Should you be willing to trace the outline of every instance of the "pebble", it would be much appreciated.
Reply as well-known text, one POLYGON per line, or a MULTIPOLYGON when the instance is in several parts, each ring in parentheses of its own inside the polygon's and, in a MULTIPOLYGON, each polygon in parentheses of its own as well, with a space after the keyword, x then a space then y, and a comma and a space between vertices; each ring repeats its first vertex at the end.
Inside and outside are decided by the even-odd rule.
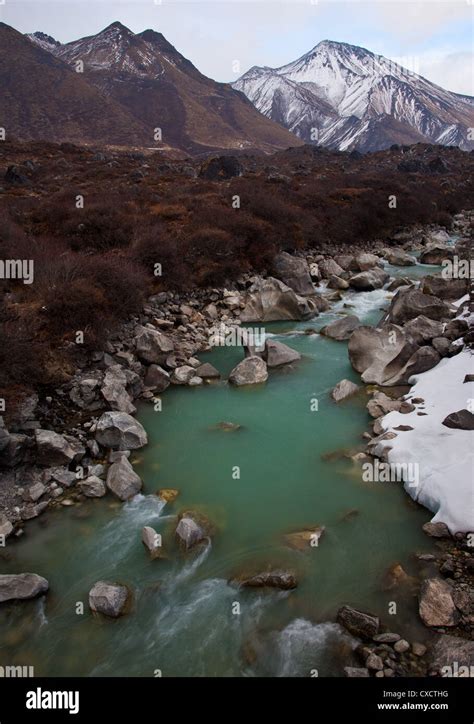
POLYGON ((397 653, 401 654, 406 652, 410 649, 410 645, 406 640, 402 639, 395 643, 393 648, 397 653))

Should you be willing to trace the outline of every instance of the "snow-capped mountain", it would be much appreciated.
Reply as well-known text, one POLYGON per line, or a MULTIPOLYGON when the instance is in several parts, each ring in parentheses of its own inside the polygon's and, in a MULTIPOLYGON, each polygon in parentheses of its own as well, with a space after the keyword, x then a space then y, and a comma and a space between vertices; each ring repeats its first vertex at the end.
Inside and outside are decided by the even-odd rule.
POLYGON ((259 113, 246 97, 228 84, 218 83, 205 76, 170 44, 161 33, 151 30, 134 33, 119 22, 114 22, 97 34, 64 44, 40 32, 25 36, 0 22, 0 114, 8 120, 8 126, 18 138, 44 138, 48 140, 70 140, 81 143, 101 143, 147 147, 181 154, 193 154, 219 150, 257 149, 268 152, 303 143, 283 127, 259 113))
POLYGON ((365 151, 388 147, 393 143, 412 143, 420 141, 459 146, 466 150, 474 148, 474 141, 468 138, 468 129, 474 127, 474 99, 447 91, 386 58, 359 47, 343 43, 324 40, 307 53, 295 61, 279 68, 253 67, 233 84, 234 88, 243 92, 264 115, 281 123, 305 141, 343 150, 357 149, 365 151))

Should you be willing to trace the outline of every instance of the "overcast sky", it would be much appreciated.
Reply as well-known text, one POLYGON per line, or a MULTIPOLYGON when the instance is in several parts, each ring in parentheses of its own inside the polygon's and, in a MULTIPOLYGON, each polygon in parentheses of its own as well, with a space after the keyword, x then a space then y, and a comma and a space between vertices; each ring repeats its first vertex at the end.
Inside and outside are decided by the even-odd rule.
POLYGON ((361 46, 395 60, 451 91, 474 95, 473 44, 473 24, 474 0, 296 0, 217 0, 213 3, 197 0, 12 0, 4 0, 0 6, 0 19, 22 32, 41 30, 64 42, 95 33, 117 19, 136 33, 149 27, 162 32, 173 45, 205 74, 219 81, 232 81, 255 64, 277 67, 298 58, 324 39, 342 41, 361 46))

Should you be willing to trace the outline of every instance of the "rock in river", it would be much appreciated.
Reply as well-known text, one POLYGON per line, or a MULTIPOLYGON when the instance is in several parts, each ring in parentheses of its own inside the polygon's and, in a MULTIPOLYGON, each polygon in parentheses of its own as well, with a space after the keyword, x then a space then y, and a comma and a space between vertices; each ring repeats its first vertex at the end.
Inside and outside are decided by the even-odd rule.
POLYGON ((277 588, 283 590, 291 590, 297 588, 297 579, 291 571, 283 570, 272 570, 249 576, 243 575, 230 579, 229 583, 238 585, 243 587, 256 588, 268 587, 271 588, 277 588))
POLYGON ((201 514, 193 511, 186 511, 180 515, 179 521, 176 530, 176 536, 181 546, 187 551, 194 547, 200 543, 208 540, 212 533, 212 527, 208 519, 201 514))
POLYGON ((107 475, 107 486, 120 500, 125 501, 135 496, 142 489, 142 483, 141 479, 135 472, 132 466, 126 457, 122 456, 119 460, 113 463, 109 468, 107 475))
POLYGON ((263 383, 268 379, 268 375, 267 366, 264 360, 256 356, 244 358, 232 371, 229 376, 229 381, 236 386, 240 386, 263 383))
POLYGON ((49 585, 46 579, 36 574, 30 573, 24 573, 15 575, 0 575, 0 603, 12 600, 25 600, 33 598, 48 591, 49 585))
POLYGON ((353 395, 359 391, 360 387, 356 384, 349 380, 345 379, 338 382, 331 392, 331 396, 334 401, 339 402, 353 395))
POLYGON ((312 299, 298 295, 295 291, 282 282, 272 277, 256 281, 249 290, 245 300, 245 307, 242 311, 240 318, 242 322, 256 322, 286 320, 301 320, 309 318, 317 313, 317 305, 312 299))
POLYGON ((161 535, 156 532, 155 529, 149 526, 145 526, 142 530, 142 542, 149 554, 152 560, 162 557, 162 550, 161 535))
POLYGON ((371 639, 378 633, 380 622, 378 617, 369 614, 348 606, 343 606, 338 612, 337 617, 337 621, 352 634, 358 637, 371 639))
POLYGON ((130 598, 130 593, 126 586, 120 584, 103 581, 97 581, 89 593, 89 605, 92 611, 97 612, 109 617, 116 618, 126 613, 130 598))
POLYGON ((269 339, 265 342, 265 357, 268 368, 273 368, 294 362, 300 360, 301 356, 297 351, 278 341, 269 339))
POLYGON ((324 327, 320 331, 320 333, 326 336, 339 341, 346 340, 351 336, 352 332, 362 324, 356 315, 348 315, 324 327))
POLYGON ((143 447, 148 442, 146 433, 142 425, 132 417, 126 413, 115 411, 104 412, 98 421, 95 436, 100 445, 109 448, 120 450, 130 450, 143 447))
POLYGON ((370 291, 382 288, 389 279, 389 275, 382 269, 378 268, 374 268, 360 273, 350 278, 349 283, 351 287, 357 291, 370 291))
POLYGON ((419 614, 426 626, 454 626, 457 621, 457 615, 452 596, 452 588, 447 582, 441 579, 434 578, 424 579, 421 588, 419 598, 419 614))
POLYGON ((290 547, 296 550, 305 551, 319 546, 319 542, 325 530, 325 526, 316 526, 314 527, 286 534, 284 537, 285 543, 290 547))

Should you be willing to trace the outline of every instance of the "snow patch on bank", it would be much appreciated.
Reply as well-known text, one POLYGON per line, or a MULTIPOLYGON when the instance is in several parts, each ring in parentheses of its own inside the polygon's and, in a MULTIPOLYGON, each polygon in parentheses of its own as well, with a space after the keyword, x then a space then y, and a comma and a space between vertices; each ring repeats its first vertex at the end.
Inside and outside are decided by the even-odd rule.
POLYGON ((415 383, 406 399, 419 397, 425 400, 424 409, 417 406, 416 410, 408 414, 392 412, 385 416, 381 422, 385 431, 391 431, 400 424, 414 427, 412 431, 396 431, 397 437, 389 441, 391 449, 388 454, 388 463, 419 463, 419 485, 414 487, 405 482, 405 489, 417 501, 435 513, 433 522, 444 522, 453 533, 474 531, 474 432, 449 428, 441 424, 448 414, 468 407, 468 400, 474 399, 474 382, 463 383, 465 376, 474 372, 474 356, 469 349, 465 349, 455 357, 443 359, 436 367, 424 373, 414 376, 415 383), (426 412, 423 416, 418 416, 417 411, 426 412))

